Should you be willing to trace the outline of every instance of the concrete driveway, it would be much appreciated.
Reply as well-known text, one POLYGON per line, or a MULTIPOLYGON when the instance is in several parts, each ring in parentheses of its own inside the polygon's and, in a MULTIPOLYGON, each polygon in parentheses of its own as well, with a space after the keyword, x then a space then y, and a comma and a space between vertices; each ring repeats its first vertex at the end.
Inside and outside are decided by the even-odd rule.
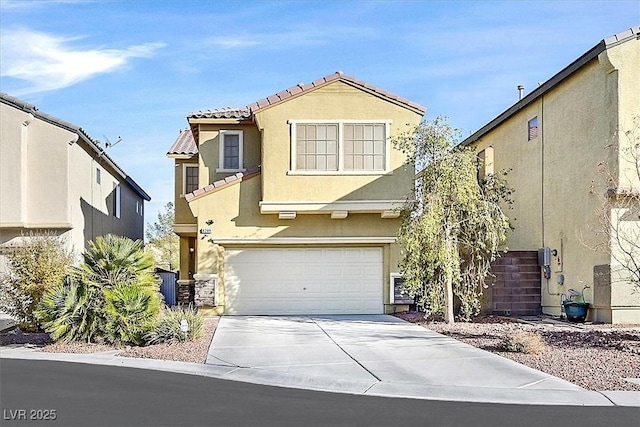
POLYGON ((494 401, 520 403, 575 404, 577 398, 584 404, 612 404, 603 395, 585 390, 568 382, 391 316, 383 315, 364 315, 360 316, 225 316, 221 318, 209 351, 207 364, 228 368, 228 378, 267 384, 390 396, 421 397, 455 400, 494 401))

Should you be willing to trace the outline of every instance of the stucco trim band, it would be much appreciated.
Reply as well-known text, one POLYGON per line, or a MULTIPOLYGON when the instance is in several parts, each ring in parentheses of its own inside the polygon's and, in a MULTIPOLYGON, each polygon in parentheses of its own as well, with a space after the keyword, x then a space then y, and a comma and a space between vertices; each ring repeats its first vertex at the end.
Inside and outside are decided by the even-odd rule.
POLYGON ((45 228, 60 229, 71 229, 75 227, 70 223, 32 223, 14 222, 8 223, 10 222, 0 223, 0 228, 17 228, 36 229, 40 228, 45 229, 45 228))
POLYGON ((330 213, 334 211, 347 211, 351 213, 381 213, 387 211, 399 210, 406 201, 404 200, 353 200, 349 201, 319 202, 267 202, 263 201, 259 203, 261 214, 273 214, 285 211, 295 211, 299 213, 308 212, 323 212, 330 213))
POLYGON ((271 245, 275 244, 280 245, 320 245, 335 244, 339 245, 344 244, 389 244, 397 242, 395 237, 318 237, 314 238, 302 237, 271 237, 262 239, 240 238, 230 238, 214 239, 216 244, 225 245, 241 244, 264 245, 271 245))

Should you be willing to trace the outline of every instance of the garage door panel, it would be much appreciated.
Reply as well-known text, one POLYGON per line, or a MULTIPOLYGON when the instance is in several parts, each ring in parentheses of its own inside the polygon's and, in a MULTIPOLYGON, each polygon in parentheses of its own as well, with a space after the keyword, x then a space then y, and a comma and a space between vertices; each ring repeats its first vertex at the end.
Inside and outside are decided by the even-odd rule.
POLYGON ((282 249, 261 249, 227 250, 225 273, 226 313, 231 314, 378 314, 383 312, 382 296, 383 282, 382 248, 284 248, 282 249))

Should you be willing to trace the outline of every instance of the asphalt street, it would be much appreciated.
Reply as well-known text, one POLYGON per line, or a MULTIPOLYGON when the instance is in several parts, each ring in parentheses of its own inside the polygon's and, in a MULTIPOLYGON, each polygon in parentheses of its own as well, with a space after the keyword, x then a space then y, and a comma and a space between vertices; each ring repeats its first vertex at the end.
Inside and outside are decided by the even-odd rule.
POLYGON ((436 401, 341 394, 275 387, 152 370, 38 360, 1 359, 0 364, 1 426, 29 426, 33 425, 64 426, 376 426, 402 425, 423 426, 517 426, 638 426, 640 411, 637 407, 597 407, 516 405, 436 401))

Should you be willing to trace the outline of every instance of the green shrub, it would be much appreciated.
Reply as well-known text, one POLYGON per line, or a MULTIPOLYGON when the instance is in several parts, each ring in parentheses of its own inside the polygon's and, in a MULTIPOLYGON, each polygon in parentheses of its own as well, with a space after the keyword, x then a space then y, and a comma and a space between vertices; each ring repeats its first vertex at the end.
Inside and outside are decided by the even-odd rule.
POLYGON ((58 237, 52 234, 33 234, 23 244, 14 246, 13 251, 7 255, 7 262, 8 272, 0 276, 0 309, 17 320, 21 329, 31 331, 40 330, 40 324, 36 314, 43 296, 47 290, 61 283, 69 273, 73 262, 73 255, 65 249, 64 244, 58 237))
POLYGON ((125 237, 109 234, 105 236, 100 236, 90 243, 84 254, 84 263, 81 267, 82 272, 91 280, 106 287, 114 286, 120 283, 127 283, 135 281, 137 286, 148 286, 157 289, 160 282, 159 278, 154 274, 154 259, 151 254, 144 252, 142 240, 134 241, 125 237))
POLYGON ((81 276, 74 275, 66 278, 64 282, 48 289, 43 298, 37 315, 41 319, 43 328, 50 334, 54 340, 62 340, 66 342, 75 341, 85 341, 90 342, 100 338, 104 332, 106 324, 106 317, 103 309, 104 305, 104 296, 102 290, 81 276))
POLYGON ((105 290, 106 304, 105 310, 107 317, 106 340, 115 344, 124 344, 143 345, 145 337, 153 328, 159 313, 162 302, 161 294, 151 289, 132 284, 121 284, 109 289, 105 290))
POLYGON ((72 278, 48 292, 39 312, 45 328, 54 338, 69 341, 80 340, 140 345, 144 343, 144 338, 154 326, 162 304, 162 297, 158 290, 160 281, 153 271, 153 257, 143 251, 141 241, 134 241, 125 237, 106 235, 91 242, 84 255, 84 264, 74 270, 72 278))
POLYGON ((164 310, 154 328, 146 337, 148 344, 171 343, 177 343, 198 338, 202 335, 203 331, 204 319, 192 306, 185 308, 179 306, 164 310), (186 320, 190 330, 186 333, 182 331, 181 326, 182 320, 186 320))
POLYGON ((537 333, 531 332, 521 331, 505 337, 502 340, 498 345, 498 349, 509 352, 515 352, 529 354, 538 354, 544 351, 546 345, 543 339, 537 333))

